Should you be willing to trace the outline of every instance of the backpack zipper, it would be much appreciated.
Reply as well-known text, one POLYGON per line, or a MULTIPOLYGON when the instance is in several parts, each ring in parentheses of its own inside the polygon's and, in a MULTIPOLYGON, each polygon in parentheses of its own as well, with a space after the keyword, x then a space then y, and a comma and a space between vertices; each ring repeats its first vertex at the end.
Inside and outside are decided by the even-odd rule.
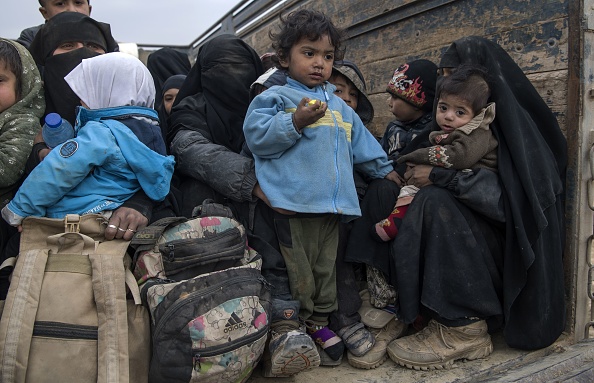
MULTIPOLYGON (((239 243, 232 245, 232 247, 225 250, 224 253, 234 252, 245 248, 245 244, 238 231, 232 230, 227 230, 219 235, 211 237, 197 238, 177 240, 159 246, 160 252, 165 253, 167 261, 172 262, 182 262, 188 260, 192 260, 197 257, 202 257, 204 261, 209 261, 213 258, 219 258, 220 252, 206 252, 206 256, 187 250, 193 247, 192 245, 206 245, 221 241, 227 237, 238 237, 239 243), (196 255, 196 257, 185 257, 182 261, 182 259, 175 260, 175 252, 183 254, 180 257, 188 253, 191 255, 196 255)), ((243 257, 243 252, 242 254, 239 258, 243 257)))
POLYGON ((336 137, 335 141, 334 160, 335 160, 334 165, 335 169, 336 177, 335 187, 332 199, 332 205, 334 213, 338 213, 338 209, 336 205, 336 199, 338 194, 339 188, 339 179, 338 156, 338 152, 339 138, 340 134, 339 127, 332 109, 330 109, 330 98, 327 92, 326 88, 326 84, 323 84, 322 87, 324 95, 326 99, 327 104, 334 123, 336 137))
MULTIPOLYGON (((229 285, 247 281, 254 280, 254 276, 238 276, 227 280, 219 282, 206 289, 194 291, 188 294, 184 299, 178 300, 169 307, 169 308, 160 319, 156 325, 153 337, 153 343, 155 343, 157 338, 163 327, 169 318, 174 315, 179 308, 186 305, 186 304, 202 298, 202 297, 220 289, 223 285, 229 285)), ((267 287, 263 277, 259 276, 257 279, 261 284, 267 287)))
POLYGON ((45 321, 35 321, 33 331, 33 336, 42 337, 46 337, 68 339, 73 339, 98 340, 98 327, 96 326, 77 325, 59 322, 45 321))
POLYGON ((201 349, 193 349, 193 368, 197 373, 201 368, 201 358, 205 358, 213 356, 218 354, 222 354, 232 350, 237 349, 251 343, 256 341, 261 338, 263 333, 265 337, 269 326, 265 326, 255 332, 244 338, 241 342, 237 342, 232 344, 225 345, 221 345, 210 348, 209 351, 204 352, 200 352, 201 349))

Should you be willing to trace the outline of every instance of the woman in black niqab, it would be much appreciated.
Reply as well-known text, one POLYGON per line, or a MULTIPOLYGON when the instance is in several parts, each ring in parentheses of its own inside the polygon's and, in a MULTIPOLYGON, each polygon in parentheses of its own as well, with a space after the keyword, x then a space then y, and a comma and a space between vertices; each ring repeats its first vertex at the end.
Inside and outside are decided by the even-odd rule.
POLYGON ((76 107, 80 104, 80 99, 70 88, 63 78, 84 59, 101 54, 86 47, 55 55, 54 52, 61 44, 69 42, 81 42, 94 45, 102 48, 105 53, 118 50, 118 45, 112 36, 109 24, 96 21, 88 16, 75 12, 63 12, 54 16, 44 24, 35 37, 29 49, 37 65, 43 67, 43 75, 46 104, 45 115, 53 112, 57 113, 74 125, 76 107))
POLYGON ((405 180, 422 187, 408 209, 397 236, 391 245, 391 282, 398 289, 400 318, 411 324, 419 314, 426 314, 449 326, 459 326, 470 320, 486 320, 492 330, 503 322, 505 342, 513 348, 536 349, 548 346, 558 338, 565 326, 564 285, 562 254, 564 245, 563 194, 567 156, 566 141, 552 112, 516 63, 499 45, 480 37, 467 37, 454 42, 444 54, 439 67, 455 69, 460 63, 484 66, 490 75, 491 101, 495 102, 497 110, 495 119, 490 126, 498 141, 498 174, 479 168, 464 172, 435 167, 413 166, 405 172, 405 180))
POLYGON ((506 222, 503 283, 503 299, 506 341, 510 346, 526 349, 533 349, 547 346, 556 340, 563 330, 565 322, 564 281, 562 257, 565 237, 564 226, 564 191, 567 156, 566 140, 553 113, 520 68, 501 46, 482 37, 467 37, 454 42, 445 53, 440 64, 440 68, 453 68, 460 64, 477 64, 486 67, 492 79, 491 101, 497 104, 497 115, 491 127, 499 143, 498 149, 499 173, 503 188, 506 213, 506 222))
POLYGON ((224 146, 235 153, 239 153, 244 142, 243 129, 243 122, 250 102, 249 95, 250 86, 263 72, 262 64, 258 55, 247 43, 232 35, 222 35, 214 38, 200 48, 196 62, 190 71, 184 83, 177 96, 169 122, 171 130, 168 137, 170 142, 179 130, 194 130, 199 131, 214 143, 224 146))

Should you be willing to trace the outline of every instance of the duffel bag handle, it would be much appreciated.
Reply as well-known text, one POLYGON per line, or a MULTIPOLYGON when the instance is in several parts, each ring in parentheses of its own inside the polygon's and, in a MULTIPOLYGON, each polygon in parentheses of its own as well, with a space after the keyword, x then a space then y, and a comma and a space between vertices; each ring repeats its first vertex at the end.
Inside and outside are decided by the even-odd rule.
POLYGON ((201 217, 214 216, 218 216, 230 218, 235 218, 230 208, 224 205, 215 202, 211 199, 205 199, 202 204, 195 207, 192 212, 192 218, 201 217))
POLYGON ((83 234, 76 232, 72 232, 70 233, 65 233, 49 236, 47 240, 48 247, 52 250, 58 253, 72 253, 86 255, 91 254, 95 252, 97 243, 91 238, 83 234))

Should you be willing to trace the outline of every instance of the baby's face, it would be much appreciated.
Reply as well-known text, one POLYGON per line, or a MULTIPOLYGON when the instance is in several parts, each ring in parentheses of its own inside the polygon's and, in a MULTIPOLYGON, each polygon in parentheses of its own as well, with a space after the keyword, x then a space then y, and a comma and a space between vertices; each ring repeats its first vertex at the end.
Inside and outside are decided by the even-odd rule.
POLYGON ((0 113, 5 111, 17 102, 17 93, 16 86, 17 82, 15 74, 11 71, 5 63, 0 61, 0 113))
POLYGON ((436 113, 436 122, 444 132, 449 133, 465 125, 473 119, 474 115, 471 104, 470 102, 460 97, 452 95, 443 95, 439 98, 436 113))

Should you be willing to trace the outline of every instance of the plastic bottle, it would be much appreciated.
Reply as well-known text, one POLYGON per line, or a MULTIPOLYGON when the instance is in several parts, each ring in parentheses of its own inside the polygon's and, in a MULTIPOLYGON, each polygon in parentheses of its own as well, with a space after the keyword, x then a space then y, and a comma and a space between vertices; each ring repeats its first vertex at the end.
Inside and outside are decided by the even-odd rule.
POLYGON ((66 119, 62 119, 60 115, 56 113, 49 113, 45 118, 45 122, 42 129, 42 133, 43 139, 47 146, 52 149, 61 144, 69 139, 74 137, 74 130, 71 124, 66 119))

